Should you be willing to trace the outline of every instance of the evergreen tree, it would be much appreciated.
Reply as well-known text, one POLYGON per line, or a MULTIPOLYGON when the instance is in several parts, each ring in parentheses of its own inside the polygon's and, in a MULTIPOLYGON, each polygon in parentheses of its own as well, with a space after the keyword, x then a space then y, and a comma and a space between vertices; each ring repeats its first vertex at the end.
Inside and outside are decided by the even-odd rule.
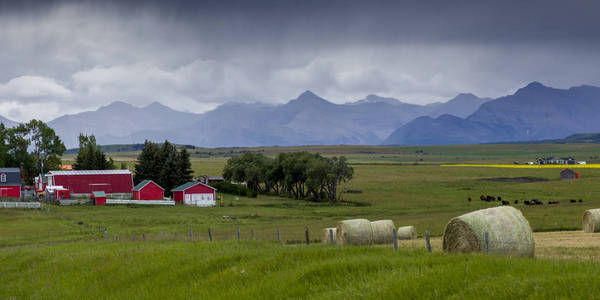
POLYGON ((159 180, 161 166, 159 163, 158 154, 159 156, 159 149, 157 145, 146 140, 142 149, 142 151, 139 155, 137 164, 135 166, 135 171, 134 182, 137 184, 146 179, 155 181, 156 183, 160 185, 159 180))
POLYGON ((114 169, 114 162, 111 158, 107 160, 105 153, 102 151, 100 146, 96 144, 96 140, 94 135, 87 136, 83 134, 80 134, 79 139, 79 151, 75 159, 75 164, 74 162, 73 168, 77 170, 101 170, 114 169))
POLYGON ((191 163, 190 159, 190 155, 187 151, 185 147, 177 154, 176 171, 177 169, 178 179, 176 186, 181 185, 193 180, 193 172, 191 163))
POLYGON ((179 175, 177 171, 177 152, 170 152, 168 156, 165 160, 160 173, 160 184, 165 190, 168 195, 171 195, 171 189, 179 185, 179 179, 180 181, 179 175))

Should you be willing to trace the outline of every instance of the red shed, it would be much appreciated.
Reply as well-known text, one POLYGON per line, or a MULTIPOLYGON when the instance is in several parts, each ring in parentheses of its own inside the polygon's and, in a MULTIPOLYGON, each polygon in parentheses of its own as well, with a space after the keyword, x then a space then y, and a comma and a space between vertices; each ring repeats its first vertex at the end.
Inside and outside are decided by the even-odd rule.
POLYGON ((77 196, 81 195, 88 196, 94 191, 102 191, 108 194, 126 194, 130 196, 133 188, 133 178, 130 170, 76 170, 74 171, 51 171, 46 175, 47 181, 47 185, 60 185, 70 190, 73 196, 77 196))
POLYGON ((151 180, 144 180, 134 187, 133 188, 133 200, 163 200, 164 196, 164 189, 157 184, 151 180))
POLYGON ((198 206, 214 206, 216 203, 216 189, 200 182, 189 182, 171 190, 173 192, 174 200, 177 202, 183 202, 184 204, 198 206))
POLYGON ((0 168, 0 197, 21 198, 21 174, 19 168, 0 168))
POLYGON ((106 196, 105 192, 101 191, 94 191, 93 193, 92 191, 91 199, 96 206, 102 205, 106 205, 106 196))

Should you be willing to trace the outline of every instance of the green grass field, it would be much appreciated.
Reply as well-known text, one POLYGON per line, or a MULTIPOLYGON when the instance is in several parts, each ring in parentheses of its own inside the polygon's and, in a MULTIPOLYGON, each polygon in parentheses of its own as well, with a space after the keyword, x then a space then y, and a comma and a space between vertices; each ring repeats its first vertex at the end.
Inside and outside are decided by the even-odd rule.
POLYGON ((594 262, 536 260, 476 255, 449 255, 408 248, 397 250, 378 247, 282 246, 269 243, 245 242, 197 243, 175 242, 104 243, 81 243, 49 247, 4 249, 0 254, 0 262, 2 266, 0 298, 6 299, 37 298, 126 298, 169 299, 173 298, 234 299, 314 298, 325 299, 369 298, 380 299, 415 299, 426 298, 481 299, 485 298, 504 299, 527 298, 533 299, 566 298, 590 299, 600 291, 598 280, 600 270, 594 262))
MULTIPOLYGON (((68 207, 48 206, 42 210, 0 210, 0 280, 19 279, 0 288, 0 298, 74 298, 83 293, 89 297, 147 298, 188 297, 213 298, 251 297, 377 298, 406 296, 406 298, 480 298, 486 296, 497 298, 589 298, 599 286, 594 278, 594 263, 584 261, 600 256, 600 247, 596 244, 573 249, 566 247, 541 249, 543 259, 528 260, 470 255, 448 255, 441 253, 425 253, 423 245, 394 252, 387 247, 339 248, 318 245, 302 246, 308 226, 312 241, 319 241, 321 229, 335 225, 337 221, 350 218, 391 219, 397 226, 414 225, 421 237, 427 229, 433 237, 441 236, 447 222, 455 216, 482 208, 497 206, 498 202, 479 201, 479 195, 501 196, 505 200, 515 201, 536 232, 571 230, 581 230, 581 217, 586 209, 600 207, 600 169, 574 169, 582 175, 580 180, 559 181, 559 169, 529 169, 462 167, 443 167, 442 164, 509 164, 515 161, 529 161, 541 156, 570 156, 593 163, 590 157, 597 157, 600 147, 590 144, 495 145, 418 147, 329 146, 216 149, 202 149, 192 155, 195 174, 219 175, 229 155, 246 151, 259 151, 267 155, 275 155, 280 151, 305 150, 329 155, 347 155, 355 170, 354 179, 342 188, 362 191, 362 193, 343 194, 343 203, 335 205, 261 195, 256 199, 224 195, 223 207, 201 208, 178 205, 173 207, 110 206, 102 207, 80 206, 68 207), (539 182, 509 182, 492 180, 501 177, 533 177, 547 179, 539 182), (536 198, 546 203, 541 206, 524 206, 523 201, 536 198), (284 246, 274 244, 278 227, 284 246), (215 243, 207 244, 209 227, 215 243), (104 226, 111 242, 104 242, 104 226), (236 242, 238 226, 243 242, 236 242), (570 203, 569 199, 583 199, 581 203, 570 203), (560 201, 559 205, 547 205, 547 201, 560 201), (249 241, 253 232, 257 242, 249 241), (130 242, 135 234, 137 243, 130 242)), ((132 166, 137 153, 118 152, 109 155, 132 166)), ((590 240, 600 239, 592 234, 590 240)))

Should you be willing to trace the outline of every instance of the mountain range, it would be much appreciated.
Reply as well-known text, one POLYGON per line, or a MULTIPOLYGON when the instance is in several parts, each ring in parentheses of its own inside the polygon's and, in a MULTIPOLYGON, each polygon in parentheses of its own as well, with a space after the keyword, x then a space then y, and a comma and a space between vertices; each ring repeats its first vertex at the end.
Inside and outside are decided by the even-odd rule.
POLYGON ((425 116, 419 117, 395 130, 382 144, 398 145, 429 145, 452 144, 468 144, 502 142, 516 142, 563 138, 576 133, 600 132, 600 88, 586 85, 564 89, 557 89, 545 86, 538 82, 533 82, 511 95, 506 96, 484 103, 473 113, 464 119, 450 115, 442 115, 436 118, 425 116))
MULTIPOLYGON (((343 104, 332 103, 308 91, 283 104, 273 105, 261 103, 226 103, 213 110, 200 114, 177 111, 156 102, 144 107, 138 107, 122 102, 114 102, 97 110, 62 116, 48 123, 70 148, 78 146, 78 133, 94 134, 100 144, 122 144, 141 143, 146 139, 156 142, 167 140, 180 144, 189 144, 204 147, 267 146, 354 144, 427 145, 450 144, 470 144, 512 141, 527 141, 562 138, 575 133, 600 132, 600 88, 591 86, 580 86, 564 90, 547 87, 534 81, 513 94, 495 99, 481 98, 471 94, 460 94, 449 101, 420 105, 406 103, 396 99, 370 95, 364 99, 343 104)), ((13 127, 16 123, 0 116, 0 122, 13 127)))
MULTIPOLYGON (((94 134, 99 144, 121 144, 140 143, 147 139, 156 142, 167 140, 181 144, 190 144, 206 147, 231 146, 296 145, 323 144, 379 144, 388 137, 392 131, 419 116, 425 115, 436 116, 442 113, 452 113, 462 116, 472 113, 483 103, 491 99, 479 98, 470 94, 461 94, 447 102, 433 105, 418 105, 405 103, 395 99, 370 95, 363 99, 352 103, 335 104, 307 91, 284 104, 272 105, 261 103, 240 103, 232 102, 224 104, 211 111, 201 114, 176 111, 157 102, 144 107, 138 107, 122 102, 113 102, 94 111, 88 111, 71 115, 65 115, 48 122, 69 148, 78 146, 78 133, 94 134)), ((17 123, 7 120, 8 124, 13 125, 17 123)))

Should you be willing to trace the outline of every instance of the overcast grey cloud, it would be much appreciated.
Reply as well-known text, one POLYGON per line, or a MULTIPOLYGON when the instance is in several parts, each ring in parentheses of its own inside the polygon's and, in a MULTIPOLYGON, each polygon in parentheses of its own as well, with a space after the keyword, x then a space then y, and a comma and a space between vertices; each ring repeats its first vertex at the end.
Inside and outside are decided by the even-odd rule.
POLYGON ((495 97, 507 94, 534 80, 556 87, 566 87, 583 84, 600 85, 600 17, 600 1, 466 1, 146 1, 116 2, 34 1, 0 2, 0 114, 19 121, 35 118, 50 120, 63 114, 92 109, 119 100, 142 106, 157 100, 180 111, 203 112, 228 101, 255 101, 278 103, 294 98, 304 90, 310 90, 334 102, 341 103, 362 98, 368 94, 377 94, 419 104, 449 99, 460 92, 472 92, 480 96, 495 97))

